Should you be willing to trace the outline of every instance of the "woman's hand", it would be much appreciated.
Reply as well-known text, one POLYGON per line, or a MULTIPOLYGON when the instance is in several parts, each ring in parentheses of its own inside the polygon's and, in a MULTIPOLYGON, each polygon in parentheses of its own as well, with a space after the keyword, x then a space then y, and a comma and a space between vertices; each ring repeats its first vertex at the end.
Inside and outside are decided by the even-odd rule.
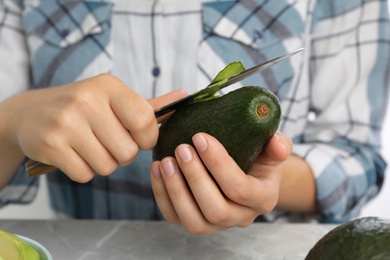
POLYGON ((290 156, 292 149, 292 141, 286 136, 281 133, 277 132, 254 163, 249 173, 245 174, 228 154, 222 145, 213 137, 204 133, 198 133, 192 138, 196 149, 187 144, 183 144, 177 147, 175 154, 176 159, 171 157, 165 158, 161 161, 154 161, 151 166, 151 177, 154 194, 158 205, 166 220, 170 222, 183 225, 190 233, 199 234, 209 234, 235 226, 245 227, 251 224, 258 215, 268 213, 276 206, 278 199, 280 182, 283 169, 283 162, 290 156), (206 171, 206 167, 211 174, 206 171))
POLYGON ((9 140, 29 158, 57 167, 67 174, 72 179, 79 182, 87 182, 97 173, 103 175, 111 174, 120 165, 126 165, 132 162, 138 153, 138 149, 150 149, 155 145, 158 137, 158 123, 154 115, 154 109, 185 96, 185 91, 177 91, 155 99, 148 101, 130 89, 117 78, 109 74, 103 74, 95 77, 66 85, 52 88, 28 91, 11 98, 2 105, 2 109, 8 110, 12 115, 9 120, 7 133, 9 140))

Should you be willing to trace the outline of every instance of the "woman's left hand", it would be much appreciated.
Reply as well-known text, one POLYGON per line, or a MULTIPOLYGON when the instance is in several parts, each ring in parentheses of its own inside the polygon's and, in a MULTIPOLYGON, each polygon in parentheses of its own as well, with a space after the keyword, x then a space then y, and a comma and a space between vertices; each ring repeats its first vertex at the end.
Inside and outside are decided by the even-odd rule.
POLYGON ((276 206, 278 199, 280 182, 283 170, 283 162, 290 156, 292 149, 292 141, 281 132, 277 132, 264 149, 252 166, 248 174, 244 173, 230 156, 222 145, 213 137, 204 133, 198 133, 193 138, 193 142, 196 149, 186 143, 178 146, 175 152, 176 159, 172 157, 165 158, 161 161, 154 161, 151 166, 151 182, 156 201, 163 215, 168 222, 182 225, 192 234, 209 234, 235 226, 244 227, 250 225, 257 216, 270 212, 276 206))

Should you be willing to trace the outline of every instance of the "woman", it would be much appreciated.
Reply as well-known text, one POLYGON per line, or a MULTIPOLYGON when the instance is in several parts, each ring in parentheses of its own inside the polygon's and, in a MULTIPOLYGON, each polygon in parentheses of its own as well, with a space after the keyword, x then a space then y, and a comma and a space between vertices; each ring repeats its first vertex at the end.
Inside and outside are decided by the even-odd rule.
POLYGON ((0 68, 2 77, 0 117, 2 191, 1 196, 3 204, 14 202, 27 203, 33 199, 37 186, 37 179, 26 179, 23 161, 24 156, 58 167, 61 171, 47 175, 52 206, 58 213, 68 217, 85 218, 165 219, 184 226, 189 232, 207 234, 234 226, 247 226, 256 219, 265 221, 314 219, 323 222, 342 222, 356 216, 363 205, 378 192, 382 184, 385 165, 379 154, 380 142, 379 137, 387 99, 387 76, 389 56, 389 26, 386 1, 380 1, 260 1, 152 1, 137 0, 48 2, 37 1, 1 2, 0 54, 4 62, 0 68), (268 88, 279 97, 284 112, 280 129, 257 160, 248 175, 243 174, 216 139, 203 133, 194 136, 195 149, 184 144, 177 147, 176 158, 166 158, 159 162, 151 162, 150 149, 155 145, 158 134, 158 123, 152 111, 185 95, 181 88, 191 93, 205 86, 228 63, 240 59, 246 68, 302 47, 305 51, 238 84, 257 85, 268 88), (212 173, 212 180, 204 166, 212 173), (290 137, 294 143, 293 152, 290 137))

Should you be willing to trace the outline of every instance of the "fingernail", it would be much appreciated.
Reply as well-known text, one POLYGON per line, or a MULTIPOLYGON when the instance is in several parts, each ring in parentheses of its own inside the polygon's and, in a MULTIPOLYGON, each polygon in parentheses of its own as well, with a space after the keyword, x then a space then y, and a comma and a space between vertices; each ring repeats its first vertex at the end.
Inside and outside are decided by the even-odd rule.
POLYGON ((274 134, 275 137, 280 140, 281 138, 281 133, 278 131, 277 130, 274 134))
POLYGON ((196 148, 199 152, 203 152, 207 149, 208 145, 206 140, 203 134, 197 133, 199 134, 195 134, 192 139, 193 139, 193 142, 196 148))
POLYGON ((161 175, 159 167, 157 164, 153 164, 151 168, 151 170, 153 177, 157 179, 161 178, 161 175))
POLYGON ((162 165, 163 171, 164 174, 169 177, 173 175, 175 172, 175 167, 172 161, 172 159, 166 159, 162 161, 162 165))
POLYGON ((276 138, 284 144, 286 150, 290 150, 290 143, 287 139, 286 141, 286 138, 282 136, 283 134, 279 131, 277 131, 274 135, 276 138))
POLYGON ((281 132, 277 131, 276 133, 275 131, 274 137, 279 141, 280 141, 285 145, 287 145, 286 142, 282 136, 281 132))
POLYGON ((188 146, 189 145, 179 145, 177 149, 177 154, 179 158, 182 162, 186 163, 192 160, 192 152, 188 146))

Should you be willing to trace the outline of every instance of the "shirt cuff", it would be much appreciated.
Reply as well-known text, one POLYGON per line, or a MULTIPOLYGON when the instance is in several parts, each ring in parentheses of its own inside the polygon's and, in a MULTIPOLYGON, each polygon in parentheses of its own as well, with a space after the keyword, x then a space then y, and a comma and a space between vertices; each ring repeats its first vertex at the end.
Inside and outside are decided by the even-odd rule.
POLYGON ((374 150, 351 144, 347 145, 337 145, 313 143, 311 144, 298 144, 294 145, 293 153, 305 159, 310 166, 315 177, 318 203, 321 214, 321 218, 320 222, 327 223, 342 223, 350 219, 358 216, 363 206, 379 192, 383 179, 385 163, 374 150))
POLYGON ((11 203, 22 204, 27 204, 31 202, 35 197, 37 193, 38 188, 39 178, 35 177, 36 178, 29 178, 26 172, 24 165, 24 160, 19 166, 14 176, 10 181, 6 187, 0 192, 0 207, 4 206, 11 203))

